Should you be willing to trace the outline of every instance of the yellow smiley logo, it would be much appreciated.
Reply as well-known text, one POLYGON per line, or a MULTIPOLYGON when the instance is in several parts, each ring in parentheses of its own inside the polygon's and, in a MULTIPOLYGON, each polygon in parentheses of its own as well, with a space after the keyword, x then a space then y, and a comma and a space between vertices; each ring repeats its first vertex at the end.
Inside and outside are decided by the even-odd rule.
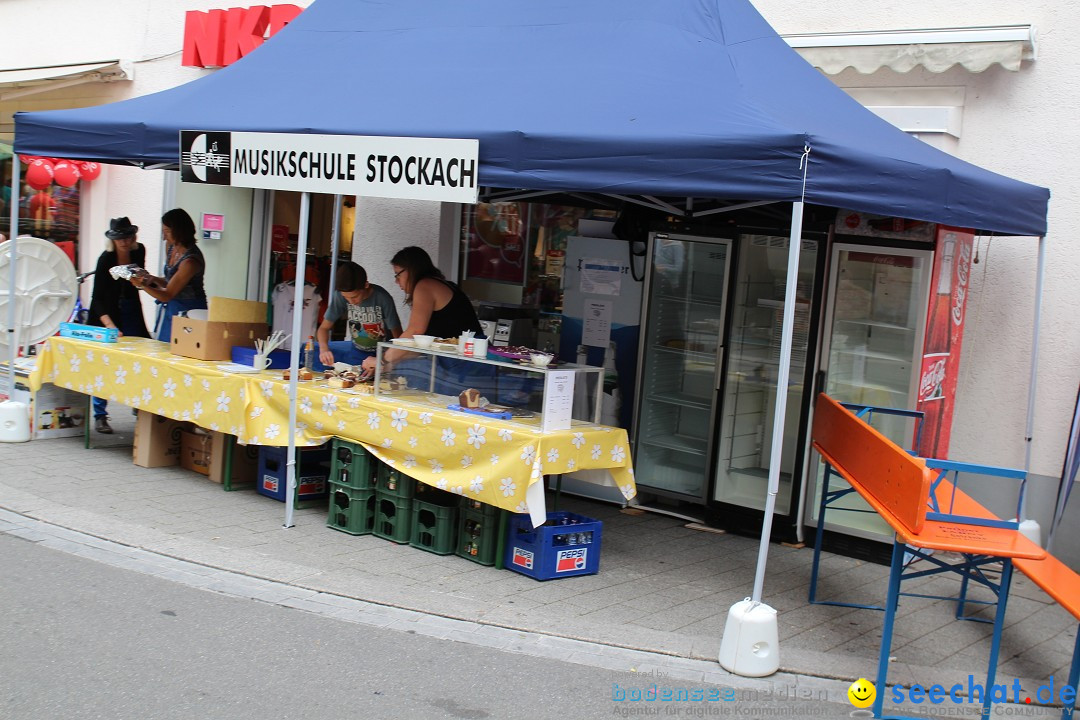
POLYGON ((864 678, 860 678, 849 686, 847 694, 851 704, 857 708, 869 708, 873 703, 876 696, 876 689, 874 685, 864 678))

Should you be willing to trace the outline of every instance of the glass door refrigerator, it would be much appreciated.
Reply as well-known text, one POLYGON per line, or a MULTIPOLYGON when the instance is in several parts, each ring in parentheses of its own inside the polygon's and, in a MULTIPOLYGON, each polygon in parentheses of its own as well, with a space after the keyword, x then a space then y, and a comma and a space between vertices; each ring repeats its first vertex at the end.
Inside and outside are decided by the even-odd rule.
MULTIPOLYGON (((759 533, 767 494, 773 427, 778 391, 777 385, 784 310, 789 238, 778 236, 745 234, 739 237, 725 369, 721 390, 720 425, 709 522, 738 532, 759 533)), ((812 379, 808 357, 812 358, 812 337, 816 337, 814 313, 820 242, 804 239, 800 253, 790 373, 784 424, 779 487, 774 514, 774 537, 794 540, 798 524, 802 461, 800 439, 805 431, 807 388, 812 379)))
MULTIPOLYGON (((635 470, 642 504, 660 509, 682 500, 681 514, 740 532, 759 533, 766 497, 783 314, 789 239, 779 236, 743 234, 732 240, 656 235, 649 249, 653 269, 647 283, 635 434, 635 470)), ((782 458, 781 490, 776 509, 777 536, 793 535, 799 516, 796 500, 801 487, 801 439, 804 428, 807 359, 814 334, 815 275, 821 271, 817 241, 804 240, 801 253, 792 364, 782 458)))
MULTIPOLYGON (((932 260, 932 251, 846 244, 834 244, 831 252, 830 279, 819 368, 822 374, 821 389, 838 401, 913 410, 917 400, 932 260)), ((864 543, 848 541, 851 537, 891 543, 892 534, 887 524, 854 492, 829 507, 846 507, 850 512, 831 512, 825 528, 837 550, 856 555, 878 555, 864 543)), ((894 416, 875 415, 874 427, 902 447, 911 449, 914 439, 914 420, 894 416)), ((823 472, 817 453, 811 453, 810 475, 812 483, 805 514, 807 526, 817 527, 823 472)), ((830 491, 847 487, 841 478, 832 476, 830 491)))
POLYGON ((717 410, 718 388, 724 345, 726 308, 732 240, 657 233, 651 236, 648 251, 649 269, 645 285, 644 340, 639 347, 639 379, 634 430, 635 476, 644 505, 652 498, 661 498, 661 503, 700 516, 705 501, 717 410), (696 505, 698 510, 686 509, 684 504, 696 505))

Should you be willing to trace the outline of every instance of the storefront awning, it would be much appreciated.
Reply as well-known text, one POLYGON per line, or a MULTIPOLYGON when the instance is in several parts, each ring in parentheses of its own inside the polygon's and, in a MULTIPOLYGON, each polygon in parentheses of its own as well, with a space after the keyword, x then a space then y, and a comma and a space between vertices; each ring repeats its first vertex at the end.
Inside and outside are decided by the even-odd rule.
POLYGON ((972 72, 981 72, 996 63, 1011 71, 1018 71, 1023 60, 1033 61, 1036 54, 1035 31, 1031 25, 910 30, 790 34, 782 36, 805 59, 826 74, 835 75, 850 67, 864 74, 870 74, 884 67, 903 73, 920 66, 939 74, 958 64, 972 72))
POLYGON ((112 82, 122 80, 131 80, 133 76, 133 69, 130 63, 117 60, 108 60, 80 64, 0 70, 0 102, 25 96, 91 82, 112 82))

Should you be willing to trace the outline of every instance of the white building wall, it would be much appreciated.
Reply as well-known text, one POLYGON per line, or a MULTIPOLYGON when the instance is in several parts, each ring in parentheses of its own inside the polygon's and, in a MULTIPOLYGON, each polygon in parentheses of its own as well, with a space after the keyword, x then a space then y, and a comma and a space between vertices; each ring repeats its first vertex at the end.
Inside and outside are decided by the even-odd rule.
MULTIPOLYGON (((1080 56, 1075 51, 1075 32, 1080 26, 1080 4, 1066 0, 959 0, 949 3, 913 0, 900 4, 876 1, 838 0, 828 3, 806 3, 793 0, 756 0, 755 5, 780 34, 1030 24, 1037 30, 1037 60, 1024 63, 1020 72, 1009 72, 996 65, 978 74, 957 67, 937 75, 921 68, 903 75, 887 69, 865 76, 851 69, 831 78, 842 88, 885 87, 965 87, 962 131, 954 154, 979 166, 1051 189, 1044 315, 1041 332, 1039 372, 1031 471, 1049 476, 1060 476, 1067 431, 1080 377, 1080 246, 1073 238, 1080 224, 1080 147, 1077 143, 1076 120, 1080 115, 1080 56)), ((1029 238, 980 239, 979 263, 973 270, 951 454, 955 458, 1016 467, 1023 467, 1029 359, 1032 336, 1037 241, 1029 238)))
MULTIPOLYGON (((394 253, 407 246, 416 245, 427 251, 436 264, 440 264, 440 231, 442 219, 441 203, 418 200, 399 200, 379 198, 357 198, 356 226, 352 248, 352 259, 364 267, 368 274, 369 281, 386 289, 394 299, 404 328, 408 325, 409 310, 404 304, 404 294, 396 285, 390 263, 394 253)), ((444 265, 440 267, 448 274, 449 268, 444 265)))

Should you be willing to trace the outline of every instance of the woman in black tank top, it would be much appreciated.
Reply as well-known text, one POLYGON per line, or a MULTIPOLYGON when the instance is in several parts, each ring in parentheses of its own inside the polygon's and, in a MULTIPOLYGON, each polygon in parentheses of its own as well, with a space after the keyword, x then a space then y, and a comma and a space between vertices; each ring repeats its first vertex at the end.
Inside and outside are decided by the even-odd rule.
MULTIPOLYGON (((468 298, 460 288, 445 279, 443 274, 434 264, 426 251, 416 246, 409 246, 396 253, 391 260, 396 284, 406 293, 406 304, 411 305, 411 313, 407 326, 399 337, 408 338, 423 334, 444 338, 457 337, 462 331, 472 331, 479 337, 483 337, 482 328, 472 305, 468 298)), ((388 362, 392 362, 405 353, 395 350, 386 350, 383 358, 388 362)), ((374 357, 365 361, 365 368, 374 368, 374 357)))

